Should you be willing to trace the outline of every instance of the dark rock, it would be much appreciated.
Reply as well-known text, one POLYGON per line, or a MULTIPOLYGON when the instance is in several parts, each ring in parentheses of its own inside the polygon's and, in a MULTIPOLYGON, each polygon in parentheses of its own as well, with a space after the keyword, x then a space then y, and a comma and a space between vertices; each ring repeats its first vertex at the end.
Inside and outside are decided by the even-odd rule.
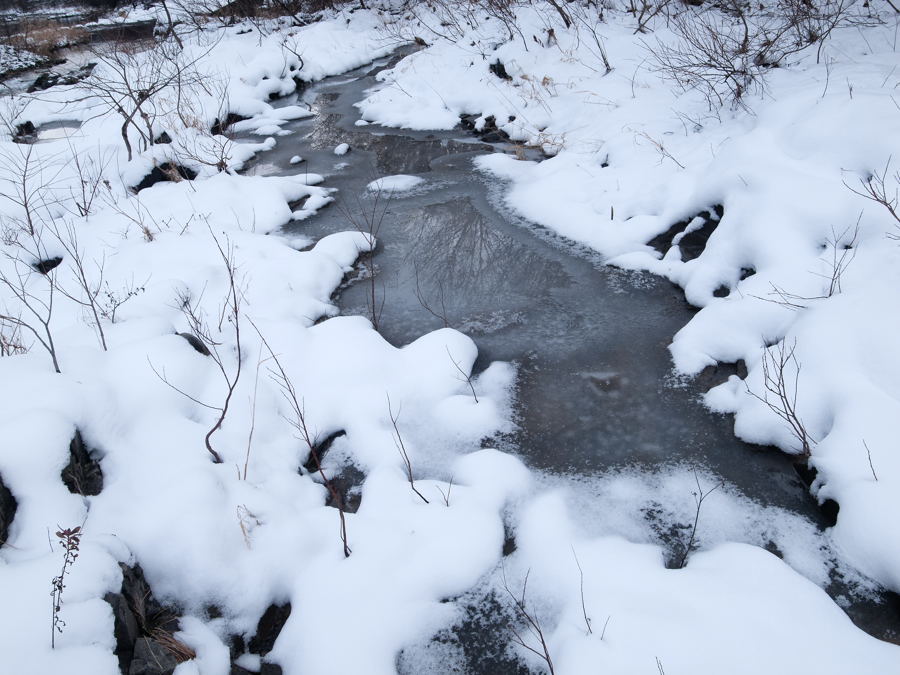
POLYGON ((706 367, 694 378, 694 382, 702 389, 707 390, 726 382, 730 376, 735 375, 742 379, 747 378, 747 368, 744 360, 739 360, 734 363, 718 363, 715 365, 706 367))
POLYGON ((47 72, 40 74, 28 89, 28 93, 32 93, 45 90, 54 86, 65 85, 73 85, 87 78, 92 72, 97 63, 88 63, 71 73, 65 74, 51 72, 47 72))
POLYGON ((184 332, 180 332, 175 334, 186 340, 193 349, 204 356, 210 356, 211 354, 208 348, 200 338, 190 333, 184 332))
POLYGON ((39 75, 32 84, 28 87, 27 92, 32 93, 45 90, 57 84, 61 77, 59 74, 51 72, 46 72, 39 75))
POLYGON ((476 130, 476 124, 482 115, 470 114, 460 114, 460 121, 458 126, 464 130, 469 131, 480 137, 481 140, 486 143, 499 143, 509 141, 509 136, 505 131, 501 130, 497 127, 495 116, 489 116, 484 118, 484 122, 480 130, 476 130))
POLYGON ((484 125, 479 133, 484 134, 493 132, 498 130, 496 122, 495 116, 491 115, 484 118, 484 125))
POLYGON ((462 129, 470 131, 474 131, 475 127, 475 122, 481 115, 469 114, 460 114, 460 120, 459 125, 462 129))
MULTIPOLYGON (((353 513, 357 512, 361 503, 361 492, 358 490, 365 478, 365 474, 354 466, 350 465, 341 468, 339 472, 330 478, 331 485, 337 493, 341 501, 341 506, 344 512, 353 513)), ((330 491, 325 505, 337 508, 339 506, 330 491)))
MULTIPOLYGON (((814 467, 810 465, 808 459, 801 459, 794 462, 793 466, 796 473, 807 487, 811 487, 817 476, 817 471, 814 467)), ((836 526, 839 510, 839 504, 835 501, 831 499, 826 499, 818 505, 825 521, 826 526, 831 527, 836 526)))
POLYGON ((231 660, 235 661, 240 655, 244 654, 247 650, 246 642, 243 636, 239 635, 231 635, 229 642, 229 651, 231 660))
POLYGON ((625 381, 621 374, 614 372, 592 372, 585 375, 589 384, 597 393, 606 394, 620 391, 625 383, 625 381))
POLYGON ((33 143, 36 139, 36 126, 30 121, 26 121, 16 125, 12 141, 18 143, 33 143))
POLYGON ((517 545, 513 531, 505 522, 504 524, 504 540, 502 548, 502 554, 504 557, 512 555, 517 549, 517 545))
POLYGON ((216 119, 213 124, 210 130, 213 135, 224 135, 231 126, 235 123, 249 119, 249 118, 230 111, 224 120, 216 119))
POLYGON ((713 296, 718 298, 727 297, 730 293, 731 290, 729 286, 723 284, 716 288, 713 292, 713 296))
POLYGON ((703 222, 701 227, 683 236, 678 243, 681 259, 685 261, 695 259, 701 255, 709 238, 719 223, 724 212, 722 205, 714 205, 710 209, 701 211, 696 215, 675 223, 664 232, 651 239, 647 244, 662 254, 666 254, 673 244, 673 240, 678 234, 682 233, 695 218, 700 218, 703 222))
POLYGON ((827 526, 832 527, 836 526, 839 513, 839 505, 837 501, 830 499, 825 499, 819 506, 822 514, 826 521, 827 526))
POLYGON ((287 603, 283 605, 270 605, 263 614, 258 623, 256 634, 249 640, 248 649, 252 653, 264 656, 270 652, 274 646, 276 640, 291 613, 291 604, 287 603))
POLYGON ((480 139, 485 143, 501 143, 507 141, 509 138, 508 134, 501 130, 496 130, 483 134, 480 139))
POLYGON ((665 231, 657 235, 648 241, 647 245, 653 248, 660 253, 664 255, 671 248, 673 238, 678 234, 683 231, 689 221, 684 220, 676 222, 665 231))
POLYGON ((316 444, 314 448, 315 452, 310 452, 309 456, 303 466, 307 472, 312 473, 318 472, 319 468, 316 459, 320 462, 324 460, 325 455, 336 439, 346 435, 346 431, 339 430, 328 435, 321 441, 316 444))
POLYGON ((119 593, 109 593, 104 598, 111 606, 114 618, 115 653, 119 659, 120 672, 130 675, 165 675, 173 672, 177 664, 195 656, 191 649, 177 640, 173 635, 180 627, 177 613, 157 602, 139 564, 131 567, 120 562, 122 573, 122 584, 119 593))
POLYGON ((134 648, 137 641, 141 636, 141 631, 136 617, 123 593, 107 593, 103 598, 112 608, 114 619, 114 635, 116 643, 115 653, 119 662, 120 673, 128 673, 134 656, 134 648))
POLYGON ((61 478, 71 493, 87 496, 98 495, 103 489, 103 476, 99 461, 92 456, 83 441, 80 431, 76 431, 71 441, 69 450, 70 458, 69 462, 61 473, 61 478))
POLYGON ((4 483, 0 475, 0 546, 5 545, 7 540, 10 528, 14 519, 17 508, 17 502, 12 493, 4 483))
POLYGON ((177 658, 167 649, 153 639, 146 637, 142 637, 135 642, 134 656, 128 671, 128 675, 172 675, 179 662, 177 658))
POLYGON ((701 227, 686 234, 680 240, 678 245, 681 253, 681 257, 683 261, 691 260, 700 256, 703 252, 710 236, 719 224, 719 219, 710 216, 705 210, 699 214, 705 221, 701 227))
POLYGON ((751 267, 749 268, 745 267, 740 269, 740 273, 739 280, 742 281, 756 274, 756 270, 751 267))
POLYGON ((512 77, 508 74, 503 63, 498 60, 490 65, 489 68, 490 72, 502 80, 511 81, 512 77))
POLYGON ((193 180, 197 176, 196 172, 189 168, 183 166, 171 164, 167 162, 157 166, 138 183, 133 189, 138 192, 150 187, 160 182, 172 181, 184 179, 189 180, 193 180))
POLYGON ((154 144, 171 144, 172 140, 167 132, 163 131, 155 140, 154 138, 154 144))
POLYGON ((58 256, 38 261, 33 264, 34 269, 45 275, 60 265, 63 259, 62 257, 58 256))
POLYGON ((258 672, 250 671, 235 664, 232 664, 231 668, 230 675, 282 675, 283 672, 281 666, 273 663, 264 662, 260 664, 260 669, 258 672))

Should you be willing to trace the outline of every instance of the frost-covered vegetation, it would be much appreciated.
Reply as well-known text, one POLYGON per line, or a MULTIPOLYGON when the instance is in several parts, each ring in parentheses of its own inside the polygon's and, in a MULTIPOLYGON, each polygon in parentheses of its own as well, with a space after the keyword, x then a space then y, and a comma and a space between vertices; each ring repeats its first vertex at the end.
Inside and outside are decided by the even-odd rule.
MULTIPOLYGON (((153 40, 98 42, 79 58, 94 63, 69 83, 0 99, 0 589, 3 668, 10 673, 231 672, 340 673, 461 672, 464 650, 446 637, 473 612, 491 617, 485 637, 536 673, 900 673, 900 648, 859 631, 824 589, 837 576, 856 594, 900 593, 900 454, 900 354, 897 350, 900 246, 897 10, 890 4, 827 0, 712 5, 653 0, 623 4, 461 1, 360 3, 354 6, 169 0, 147 7, 119 9, 96 25, 156 17, 153 40), (370 276, 378 228, 366 219, 314 242, 298 226, 334 201, 334 190, 296 156, 279 176, 244 175, 253 158, 292 138, 287 124, 314 115, 305 104, 272 105, 300 87, 384 57, 400 46, 414 46, 358 104, 360 125, 445 130, 462 123, 501 142, 501 152, 481 155, 472 169, 503 180, 505 205, 529 220, 600 252, 609 264, 666 276, 700 309, 670 344, 676 374, 689 377, 716 363, 746 363, 747 377, 734 376, 705 395, 712 411, 733 413, 739 437, 790 452, 815 472, 812 494, 840 505, 835 526, 824 532, 797 515, 755 503, 702 467, 631 468, 592 478, 546 476, 481 441, 515 426, 515 367, 496 361, 474 376, 476 341, 448 327, 398 348, 378 334, 374 297, 370 316, 339 316, 332 296, 363 255, 370 276), (280 612, 284 627, 261 630, 280 612)), ((398 175, 374 179, 361 198, 418 191, 423 176, 398 175)), ((355 152, 343 143, 334 152, 351 163, 355 152)))

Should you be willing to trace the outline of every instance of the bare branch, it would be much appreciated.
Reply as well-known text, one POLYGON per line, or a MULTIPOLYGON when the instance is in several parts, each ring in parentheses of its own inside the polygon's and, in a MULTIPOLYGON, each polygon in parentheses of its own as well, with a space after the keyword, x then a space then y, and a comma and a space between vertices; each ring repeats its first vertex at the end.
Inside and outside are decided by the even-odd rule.
POLYGON ((397 422, 400 414, 400 409, 395 415, 392 409, 391 402, 389 394, 386 394, 389 416, 391 420, 393 428, 393 437, 395 445, 404 463, 406 474, 411 490, 427 504, 430 501, 422 495, 415 486, 411 461, 399 430, 397 422))

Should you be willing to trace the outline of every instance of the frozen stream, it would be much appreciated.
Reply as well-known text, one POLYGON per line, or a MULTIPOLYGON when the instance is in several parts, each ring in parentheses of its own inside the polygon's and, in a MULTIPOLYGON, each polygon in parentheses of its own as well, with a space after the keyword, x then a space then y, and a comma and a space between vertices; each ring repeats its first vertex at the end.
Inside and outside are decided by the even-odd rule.
MULTIPOLYGON (((673 376, 667 345, 695 311, 685 303, 682 292, 664 279, 610 269, 596 256, 510 214, 502 207, 502 186, 472 168, 472 157, 491 149, 464 132, 410 132, 353 124, 360 117, 352 105, 377 83, 373 75, 385 61, 315 85, 301 95, 317 115, 286 126, 294 135, 281 137, 275 149, 260 156, 250 171, 261 174, 318 173, 326 176, 325 186, 338 189, 337 202, 306 221, 290 227, 314 240, 331 232, 353 229, 346 214, 380 213, 365 185, 377 177, 408 173, 426 179, 418 191, 388 199, 378 235, 376 305, 382 305, 378 329, 391 344, 403 345, 444 323, 424 308, 420 299, 477 342, 480 354, 476 370, 497 359, 518 364, 517 432, 489 443, 519 455, 530 466, 552 475, 592 476, 626 466, 652 470, 675 464, 710 471, 759 504, 784 508, 825 528, 828 523, 785 454, 746 444, 733 437, 731 417, 712 414, 698 401, 704 389, 728 377, 725 371, 699 382, 683 383, 673 376), (352 148, 348 155, 335 156, 333 147, 346 141, 352 148), (306 162, 291 167, 289 159, 300 154, 306 162)), ((883 604, 855 599, 847 609, 854 621, 876 636, 897 641, 897 612, 893 595, 883 604)), ((364 280, 348 284, 337 299, 342 313, 369 315, 370 285, 364 280)), ((837 581, 828 590, 836 597, 845 591, 837 581)))

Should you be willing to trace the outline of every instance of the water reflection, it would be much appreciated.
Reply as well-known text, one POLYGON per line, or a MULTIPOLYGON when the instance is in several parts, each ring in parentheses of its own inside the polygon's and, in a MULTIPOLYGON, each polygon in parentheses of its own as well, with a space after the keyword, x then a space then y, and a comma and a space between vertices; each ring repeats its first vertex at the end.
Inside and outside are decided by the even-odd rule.
POLYGON ((440 203, 425 205, 405 227, 409 250, 406 257, 413 269, 418 269, 420 282, 433 288, 440 287, 449 292, 463 305, 480 304, 489 299, 492 305, 509 294, 530 298, 545 293, 548 286, 562 286, 569 281, 561 266, 504 234, 483 216, 468 197, 460 197, 440 203))

